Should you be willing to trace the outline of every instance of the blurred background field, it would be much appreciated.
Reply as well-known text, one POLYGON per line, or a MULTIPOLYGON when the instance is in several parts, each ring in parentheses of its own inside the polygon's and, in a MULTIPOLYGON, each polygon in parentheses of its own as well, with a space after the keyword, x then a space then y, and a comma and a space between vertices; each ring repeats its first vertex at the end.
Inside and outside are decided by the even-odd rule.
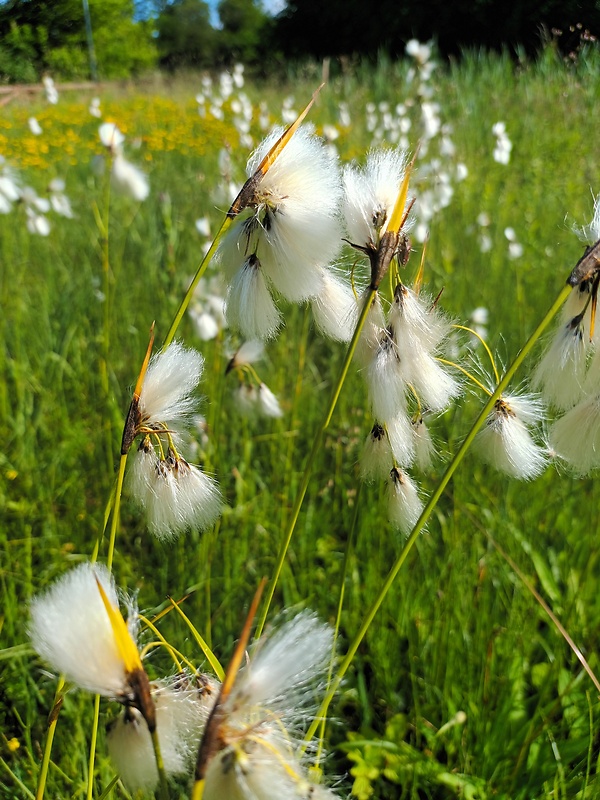
MULTIPOLYGON (((202 257, 207 223, 214 235, 231 198, 229 184, 243 184, 247 156, 267 128, 301 109, 321 80, 321 63, 268 80, 246 74, 227 96, 217 72, 208 81, 196 73, 62 93, 54 106, 41 94, 5 104, 0 120, 1 168, 45 198, 52 179, 63 179, 74 217, 48 212, 48 235, 28 231, 24 202, 0 216, 0 501, 1 580, 0 792, 5 798, 33 796, 55 684, 26 641, 28 599, 94 549, 113 479, 122 426, 153 319, 160 342, 202 257), (126 156, 148 175, 151 193, 142 203, 110 191, 108 284, 102 268, 103 237, 98 220, 106 210, 108 182, 97 125, 111 120, 126 134, 126 156), (106 323, 110 331, 107 393, 102 375, 106 323), (88 110, 97 95, 102 120, 88 110), (248 129, 239 122, 249 106, 248 129), (32 116, 42 129, 31 133, 32 116)), ((334 704, 326 738, 332 754, 324 769, 339 776, 342 797, 352 789, 358 798, 591 798, 600 795, 597 692, 556 627, 494 543, 508 554, 561 620, 594 669, 598 671, 598 486, 553 468, 531 483, 512 482, 469 456, 456 475, 370 630, 334 704)), ((426 287, 459 322, 467 323, 477 308, 488 309, 487 339, 502 365, 509 363, 558 293, 583 249, 572 227, 589 222, 600 183, 598 147, 600 60, 592 48, 567 66, 551 47, 536 59, 517 64, 506 55, 466 54, 461 61, 437 67, 424 84, 414 59, 359 64, 347 71, 334 69, 308 120, 345 161, 363 159, 371 145, 406 140, 412 153, 421 140, 413 192, 433 198, 425 262, 426 287), (503 122, 513 147, 507 164, 493 159, 497 122, 503 122), (434 103, 440 129, 430 137, 423 105, 434 103)), ((189 314, 180 335, 205 355, 203 420, 195 431, 196 456, 220 481, 228 506, 214 532, 166 545, 150 538, 134 508, 125 500, 115 562, 115 574, 149 616, 166 606, 166 597, 189 595, 183 607, 223 661, 227 660, 260 577, 271 574, 300 475, 344 350, 316 333, 304 308, 285 307, 285 327, 257 368, 284 408, 281 419, 247 419, 238 412, 235 375, 225 375, 227 355, 239 340, 226 327, 206 342, 189 314)), ((325 439, 275 598, 275 610, 309 607, 333 622, 346 545, 354 524, 339 651, 350 642, 403 542, 390 528, 380 487, 359 485, 357 459, 371 424, 364 385, 354 368, 325 439)), ((85 797, 92 700, 74 692, 66 696, 53 752, 47 797, 85 797)), ((428 494, 480 408, 481 399, 468 392, 455 409, 433 423, 441 458, 421 485, 428 494)), ((167 614, 160 629, 200 667, 203 659, 180 620, 167 614)), ((114 775, 100 741, 97 797, 114 775)), ((416 272, 423 247, 416 230, 408 275, 416 272)), ((197 295, 201 305, 219 276, 213 266, 197 295)), ((169 670, 167 656, 154 651, 148 669, 169 670)), ((354 259, 349 249, 338 267, 348 272, 354 259)), ((518 377, 525 382, 532 363, 518 377)))

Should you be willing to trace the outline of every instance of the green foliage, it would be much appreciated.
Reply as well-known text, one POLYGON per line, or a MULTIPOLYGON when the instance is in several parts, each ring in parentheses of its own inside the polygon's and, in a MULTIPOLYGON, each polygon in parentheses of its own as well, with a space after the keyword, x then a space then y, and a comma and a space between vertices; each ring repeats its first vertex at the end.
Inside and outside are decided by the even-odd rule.
MULTIPOLYGON (((247 157, 233 126, 205 121, 196 135, 202 154, 185 152, 189 129, 177 134, 196 89, 188 82, 168 86, 178 104, 112 92, 102 99, 103 110, 116 118, 130 107, 127 134, 143 138, 153 192, 141 207, 113 194, 110 209, 111 340, 108 394, 100 378, 105 307, 100 291, 102 237, 94 211, 104 208, 104 182, 89 171, 90 154, 97 152, 96 123, 87 113, 87 96, 70 106, 67 120, 39 105, 4 109, 2 136, 23 138, 27 116, 35 113, 54 139, 65 143, 47 170, 23 166, 21 177, 42 189, 51 173, 63 175, 78 218, 56 221, 47 240, 28 234, 22 209, 0 218, 0 580, 2 595, 0 668, 1 788, 6 797, 28 796, 18 786, 34 787, 55 685, 29 647, 24 629, 28 599, 69 567, 88 557, 101 528, 123 421, 153 319, 160 340, 202 255, 193 220, 207 214, 215 231, 224 207, 210 193, 219 175, 218 150, 227 141, 238 178, 247 157), (85 132, 77 151, 66 153, 75 127, 85 132)), ((363 642, 338 696, 327 735, 336 748, 328 771, 342 775, 342 789, 379 800, 477 798, 589 800, 600 793, 597 697, 580 664, 531 594, 491 542, 499 543, 553 608, 598 673, 600 598, 597 590, 599 485, 592 480, 577 481, 551 471, 530 484, 511 482, 469 458, 457 472, 363 642)), ((459 155, 470 171, 450 205, 433 220, 425 262, 425 287, 460 321, 479 305, 490 309, 490 345, 509 361, 556 295, 582 250, 569 225, 588 221, 600 171, 597 148, 599 61, 585 58, 572 71, 551 58, 514 70, 509 58, 472 53, 435 80, 459 155), (502 118, 515 144, 510 165, 493 162, 491 125, 502 118), (508 260, 503 228, 512 224, 526 247, 522 260, 508 260), (493 249, 483 255, 477 243, 476 218, 483 211, 489 214, 493 249)), ((150 616, 166 607, 165 596, 186 597, 183 608, 225 663, 257 582, 271 572, 304 461, 344 350, 316 335, 298 308, 285 308, 286 331, 268 346, 268 360, 256 368, 284 403, 285 418, 255 423, 239 416, 230 376, 224 376, 226 345, 222 338, 202 344, 186 319, 181 336, 205 355, 204 408, 209 444, 197 441, 199 458, 218 476, 229 505, 217 530, 203 537, 187 536, 169 546, 149 539, 138 513, 125 500, 117 549, 116 574, 150 616)), ((358 508, 356 537, 349 558, 339 649, 345 651, 403 543, 386 522, 385 498, 376 485, 357 490, 356 460, 370 423, 363 381, 353 370, 326 436, 275 601, 276 607, 307 606, 333 621, 349 531, 358 508)), ((343 159, 362 158, 372 139, 364 124, 366 102, 398 102, 406 97, 406 66, 390 62, 337 76, 322 93, 309 119, 320 129, 334 120, 340 99, 349 104, 353 124, 335 142, 343 159)), ((70 692, 61 711, 46 796, 84 800, 92 705, 83 693, 70 692)), ((435 421, 438 450, 453 453, 481 404, 468 395, 460 409, 435 421)), ((277 117, 284 96, 309 97, 316 83, 313 74, 290 83, 244 87, 255 106, 264 99, 277 117)), ((201 655, 174 614, 161 619, 161 632, 201 666, 201 655)), ((95 792, 98 798, 113 778, 101 731, 95 792)), ((147 664, 158 675, 172 669, 165 653, 157 650, 147 664)), ((430 492, 443 466, 423 478, 424 493, 430 492)), ((415 252, 407 269, 415 271, 421 252, 415 252)), ((416 142, 419 118, 414 113, 412 133, 416 142)), ((114 713, 103 703, 103 722, 114 713)))
POLYGON ((220 0, 218 8, 222 29, 220 36, 220 51, 223 62, 229 64, 237 62, 248 63, 255 63, 264 52, 269 24, 267 15, 256 0, 220 0))
MULTIPOLYGON (((0 8, 0 33, 2 37, 2 50, 6 52, 6 57, 0 60, 0 77, 5 81, 36 80, 46 71, 52 72, 55 78, 69 79, 89 77, 89 58, 82 3, 78 0, 63 0, 59 3, 52 3, 45 0, 13 0, 0 8)), ((90 0, 90 13, 98 71, 101 78, 121 78, 151 69, 156 62, 156 51, 152 36, 152 26, 147 23, 133 21, 133 0, 90 0)))
POLYGON ((165 7, 157 19, 156 26, 161 64, 170 68, 189 67, 213 67, 216 54, 217 34, 210 24, 208 5, 202 0, 177 0, 165 7))

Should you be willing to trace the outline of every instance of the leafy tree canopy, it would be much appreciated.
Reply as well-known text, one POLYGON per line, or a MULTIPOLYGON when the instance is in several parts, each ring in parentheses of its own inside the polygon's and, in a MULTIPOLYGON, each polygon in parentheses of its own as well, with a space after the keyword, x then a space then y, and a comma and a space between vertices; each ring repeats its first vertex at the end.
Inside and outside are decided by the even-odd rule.
MULTIPOLYGON (((82 0, 11 0, 0 8, 0 80, 37 80, 45 70, 63 78, 86 78, 91 76, 82 0)), ((99 76, 103 78, 125 77, 152 67, 156 60, 156 49, 152 37, 152 27, 147 22, 135 22, 133 0, 89 0, 89 4, 94 46, 99 76)))

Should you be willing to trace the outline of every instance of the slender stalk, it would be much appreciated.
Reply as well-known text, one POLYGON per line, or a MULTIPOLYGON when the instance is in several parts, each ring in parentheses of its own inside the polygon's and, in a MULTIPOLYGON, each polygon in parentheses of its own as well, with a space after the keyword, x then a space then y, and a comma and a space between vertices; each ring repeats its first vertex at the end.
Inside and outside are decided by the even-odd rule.
MULTIPOLYGON (((345 593, 345 586, 350 560, 350 556, 355 539, 355 534, 358 522, 362 482, 359 482, 355 500, 355 506, 352 526, 349 533, 346 545, 342 570, 340 579, 337 609, 334 632, 332 653, 328 669, 327 680, 327 690, 331 684, 336 653, 336 644, 338 639, 345 593)), ((326 724, 327 719, 325 714, 320 719, 320 733, 318 739, 318 746, 314 761, 317 765, 321 759, 326 724)))
POLYGON ((478 416, 458 451, 449 465, 411 532, 377 596, 365 617, 340 666, 334 681, 326 693, 318 712, 307 733, 306 740, 309 741, 315 734, 322 716, 326 715, 329 706, 371 624, 414 545, 430 517, 448 484, 470 447, 477 433, 493 409, 494 405, 540 337, 561 307, 572 289, 568 284, 562 290, 549 310, 527 341, 508 369, 478 416))
POLYGON ((209 249, 200 264, 193 279, 192 280, 175 316, 163 343, 163 351, 172 342, 181 321, 188 307, 198 283, 205 272, 210 262, 215 254, 221 240, 233 221, 232 217, 226 216, 209 249))
POLYGON ((38 779, 37 791, 35 796, 36 800, 43 800, 47 779, 54 735, 63 698, 63 691, 65 683, 64 679, 60 676, 57 686, 52 709, 49 720, 48 729, 40 771, 38 779))
POLYGON ((151 733, 152 742, 156 764, 159 777, 159 786, 158 795, 161 800, 169 800, 169 795, 167 778, 160 748, 157 728, 151 733))
POLYGON ((92 800, 93 796, 95 759, 98 729, 99 725, 100 695, 96 694, 94 698, 94 712, 91 737, 89 754, 88 769, 88 778, 86 800, 92 800))
POLYGON ((4 759, 0 757, 0 764, 8 773, 12 779, 19 788, 25 797, 35 800, 35 796, 33 794, 18 777, 11 769, 4 759))
POLYGON ((291 514, 280 548, 273 578, 271 580, 266 600, 256 632, 256 638, 259 638, 265 625, 269 610, 280 575, 308 486, 314 463, 326 430, 330 423, 353 357, 361 333, 373 300, 376 294, 377 289, 369 288, 351 341, 347 351, 324 418, 316 432, 312 447, 306 462, 301 482, 291 514))
MULTIPOLYGON (((110 177, 112 166, 111 161, 111 167, 108 171, 105 180, 102 215, 97 214, 97 222, 101 238, 102 284, 104 297, 102 335, 102 354, 100 359, 99 368, 104 399, 108 405, 110 395, 109 386, 108 368, 110 353, 110 329, 112 298, 112 277, 110 263, 109 234, 110 220, 110 198, 111 194, 110 177)), ((112 432, 111 415, 107 414, 105 423, 106 443, 107 450, 106 454, 109 471, 113 469, 112 454, 112 432)))
POLYGON ((111 571, 114 555, 114 550, 120 515, 120 507, 124 478, 125 470, 127 459, 127 454, 122 454, 120 459, 116 485, 114 495, 114 499, 107 557, 107 567, 111 571))

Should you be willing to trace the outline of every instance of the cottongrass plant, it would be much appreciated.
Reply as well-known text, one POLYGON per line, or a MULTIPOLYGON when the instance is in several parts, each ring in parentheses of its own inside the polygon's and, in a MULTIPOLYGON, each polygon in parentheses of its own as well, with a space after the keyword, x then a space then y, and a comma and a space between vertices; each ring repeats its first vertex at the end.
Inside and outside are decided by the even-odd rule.
POLYGON ((126 454, 136 438, 141 435, 141 440, 133 459, 129 483, 130 492, 137 504, 145 510, 149 531, 161 539, 172 539, 189 529, 204 530, 214 524, 222 509, 222 499, 216 482, 199 468, 188 463, 179 452, 182 423, 189 423, 197 404, 192 394, 199 382, 203 371, 204 359, 197 351, 184 347, 178 342, 174 342, 150 360, 139 390, 132 401, 123 436, 122 452, 126 454))
MULTIPOLYGON (((482 410, 427 503, 407 471, 411 466, 429 467, 434 447, 425 421, 428 415, 442 413, 463 389, 444 353, 452 326, 433 299, 422 293, 422 269, 411 287, 399 275, 408 262, 411 201, 407 196, 412 166, 403 150, 372 151, 363 170, 350 166, 342 178, 331 155, 311 133, 298 127, 308 107, 287 132, 272 134, 250 159, 247 179, 189 287, 161 349, 151 360, 149 346, 124 426, 119 474, 104 520, 112 522, 107 562, 112 568, 123 474, 130 451, 139 437, 130 472, 134 494, 146 510, 148 526, 165 539, 189 529, 210 527, 223 505, 215 482, 180 456, 203 366, 202 357, 174 339, 203 271, 216 251, 234 279, 228 296, 229 320, 261 341, 275 335, 282 320, 272 295, 276 292, 289 302, 315 302, 322 295, 341 298, 336 308, 352 307, 339 338, 350 342, 323 421, 317 429, 285 531, 247 664, 242 666, 259 597, 253 603, 236 650, 220 685, 211 677, 194 686, 194 674, 149 682, 132 633, 121 616, 110 571, 95 564, 83 565, 32 602, 30 630, 33 646, 52 668, 80 686, 119 702, 126 708, 108 733, 109 749, 126 785, 133 791, 152 791, 158 782, 161 798, 168 798, 167 774, 185 774, 198 741, 193 798, 269 800, 335 798, 333 791, 315 783, 310 772, 311 741, 381 604, 459 464, 479 434, 491 459, 516 477, 534 477, 528 425, 541 415, 537 401, 507 391, 508 384, 566 298, 563 291, 505 374, 497 379, 482 410), (407 535, 398 556, 334 675, 333 671, 334 634, 309 612, 302 612, 274 633, 267 632, 267 616, 315 462, 354 356, 365 377, 374 420, 363 465, 363 475, 387 480, 390 521, 407 535), (369 278, 365 289, 336 286, 330 267, 340 248, 343 208, 350 244, 368 260, 369 278), (330 678, 319 710, 315 712, 314 686, 322 693, 327 670, 330 678), (391 291, 385 296, 386 277, 391 291)), ((573 286, 597 279, 596 262, 584 258, 573 286)), ((43 797, 53 733, 48 735, 37 800, 43 797)), ((249 369, 254 355, 237 351, 232 369, 249 369)), ((115 158, 123 140, 113 126, 107 147, 115 158)), ((95 731, 89 761, 88 799, 93 795, 95 731)), ((195 636, 212 665, 215 657, 199 635, 195 636)), ((166 641, 159 639, 176 661, 179 656, 166 641)), ((333 327, 332 317, 322 327, 333 327)))
POLYGON ((273 632, 266 633, 256 641, 245 666, 240 668, 250 631, 250 625, 258 603, 259 591, 255 599, 204 732, 198 754, 193 800, 218 800, 225 797, 237 800, 286 800, 337 797, 333 792, 316 784, 309 774, 302 734, 314 716, 315 701, 314 686, 323 677, 330 659, 334 632, 309 612, 302 612, 273 632))

